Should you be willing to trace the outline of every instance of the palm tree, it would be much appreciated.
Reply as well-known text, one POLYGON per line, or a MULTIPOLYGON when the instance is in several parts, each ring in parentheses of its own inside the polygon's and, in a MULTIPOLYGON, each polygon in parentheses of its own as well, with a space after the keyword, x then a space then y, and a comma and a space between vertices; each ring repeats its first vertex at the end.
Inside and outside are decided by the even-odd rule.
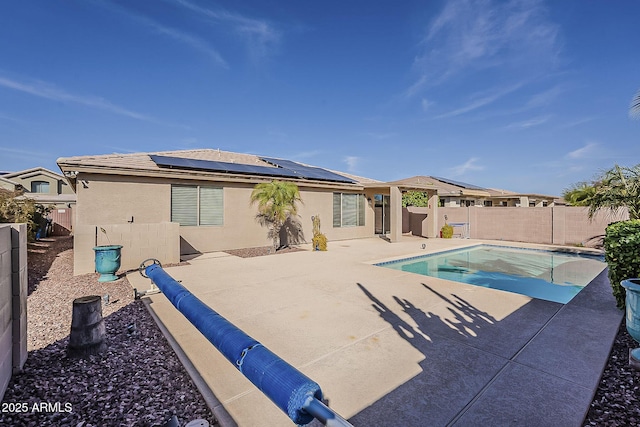
POLYGON ((252 204, 258 203, 258 214, 255 216, 261 225, 269 227, 268 237, 274 239, 274 247, 281 247, 278 243, 281 228, 290 217, 297 215, 297 202, 302 202, 297 184, 274 180, 273 182, 257 184, 251 194, 250 199, 252 204))
POLYGON ((632 167, 621 167, 616 165, 611 169, 604 172, 594 184, 594 194, 588 199, 589 213, 589 217, 592 218, 596 212, 602 209, 610 210, 614 214, 624 207, 628 208, 630 219, 640 219, 640 164, 632 167))
POLYGON ((589 206, 590 199, 593 195, 595 191, 595 187, 587 182, 581 182, 571 186, 571 187, 563 192, 563 198, 569 205, 574 206, 589 206))

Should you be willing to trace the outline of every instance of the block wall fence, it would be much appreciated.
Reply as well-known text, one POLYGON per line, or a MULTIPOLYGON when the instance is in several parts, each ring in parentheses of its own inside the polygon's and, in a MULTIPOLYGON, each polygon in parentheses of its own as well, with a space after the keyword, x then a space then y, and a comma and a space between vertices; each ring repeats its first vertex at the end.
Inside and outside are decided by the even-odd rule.
MULTIPOLYGON (((629 219, 626 211, 613 215, 603 212, 597 214, 591 221, 588 217, 588 208, 559 206, 555 207, 526 208, 518 207, 470 207, 438 208, 438 230, 446 223, 468 223, 470 238, 480 239, 514 241, 544 244, 571 245, 588 244, 591 239, 597 236, 604 235, 606 226, 612 222, 629 219)), ((426 221, 426 208, 405 207, 403 232, 426 236, 423 232, 423 225, 426 221)), ((461 230, 454 230, 454 234, 459 234, 461 230)))
POLYGON ((27 224, 0 224, 0 400, 2 400, 12 374, 21 371, 27 358, 27 295, 28 291, 27 260, 27 224))

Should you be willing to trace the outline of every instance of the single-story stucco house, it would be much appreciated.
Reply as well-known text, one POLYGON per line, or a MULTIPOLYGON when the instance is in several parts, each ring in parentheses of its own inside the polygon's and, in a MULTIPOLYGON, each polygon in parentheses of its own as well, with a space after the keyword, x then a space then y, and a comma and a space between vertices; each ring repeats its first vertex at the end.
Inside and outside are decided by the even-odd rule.
POLYGON ((437 189, 440 207, 468 207, 472 206, 485 207, 554 207, 558 202, 558 197, 550 195, 535 194, 529 193, 520 193, 504 190, 485 188, 463 182, 440 177, 426 176, 417 176, 397 182, 401 183, 418 182, 437 189))
POLYGON ((422 228, 424 237, 435 237, 437 233, 437 189, 418 183, 386 183, 341 172, 332 171, 287 160, 211 149, 200 149, 147 153, 117 154, 58 158, 57 163, 76 194, 74 241, 74 274, 94 272, 92 247, 101 244, 122 244, 122 268, 135 268, 146 258, 156 258, 163 262, 178 262, 180 255, 271 245, 266 230, 256 221, 257 207, 250 204, 250 194, 256 184, 277 179, 297 183, 303 203, 299 207, 299 226, 306 242, 312 238, 312 216, 320 215, 321 230, 330 241, 371 237, 377 234, 387 234, 391 241, 399 240, 402 233, 402 192, 411 190, 427 192, 432 200, 422 228))

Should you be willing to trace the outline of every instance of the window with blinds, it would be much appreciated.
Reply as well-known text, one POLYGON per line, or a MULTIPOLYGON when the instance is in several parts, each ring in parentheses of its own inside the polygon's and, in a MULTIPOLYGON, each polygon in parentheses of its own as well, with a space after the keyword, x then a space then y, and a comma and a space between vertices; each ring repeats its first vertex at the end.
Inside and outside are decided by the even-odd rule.
POLYGON ((333 193, 333 227, 342 227, 365 226, 365 212, 366 200, 364 194, 333 193))
POLYGON ((218 226, 223 225, 223 189, 216 187, 200 186, 172 185, 171 190, 171 222, 177 222, 182 226, 218 226))

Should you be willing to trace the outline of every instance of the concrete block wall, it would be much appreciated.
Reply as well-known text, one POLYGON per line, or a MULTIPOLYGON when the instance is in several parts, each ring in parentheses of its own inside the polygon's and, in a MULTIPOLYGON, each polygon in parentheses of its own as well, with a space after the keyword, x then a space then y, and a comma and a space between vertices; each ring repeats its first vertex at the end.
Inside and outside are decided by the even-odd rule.
POLYGON ((27 224, 12 224, 11 243, 12 241, 12 304, 13 320, 12 318, 13 351, 12 356, 14 373, 21 371, 27 358, 27 307, 28 285, 27 244, 27 224))
POLYGON ((554 209, 556 214, 553 218, 560 217, 559 212, 564 212, 565 230, 564 240, 568 244, 574 244, 581 243, 592 237, 604 234, 606 226, 613 222, 628 219, 628 211, 621 211, 616 216, 604 211, 597 214, 590 220, 584 218, 588 218, 588 208, 584 207, 563 207, 554 209))
POLYGON ((603 235, 608 224, 614 221, 624 220, 628 219, 628 212, 621 212, 617 215, 612 215, 608 213, 599 213, 589 220, 587 208, 558 206, 552 207, 527 208, 523 207, 500 207, 438 208, 438 229, 444 225, 446 214, 448 223, 457 222, 468 222, 470 226, 470 237, 476 239, 483 239, 513 241, 546 244, 571 245, 583 243, 594 236, 603 235))
POLYGON ((12 375, 12 356, 13 352, 12 347, 12 281, 11 240, 11 226, 2 224, 0 227, 0 395, 3 396, 12 375))
POLYGON ((471 225, 471 237, 483 239, 508 240, 535 243, 552 243, 552 231, 551 227, 552 213, 552 208, 529 208, 505 207, 503 208, 480 208, 470 209, 475 220, 471 225))
POLYGON ((143 260, 150 258, 158 259, 162 264, 176 263, 180 261, 180 231, 179 224, 167 222, 149 224, 135 223, 100 225, 77 225, 74 230, 74 275, 91 273, 95 271, 95 254, 92 247, 103 245, 122 245, 121 258, 121 270, 138 268, 143 260), (106 233, 101 232, 102 227, 106 233))
POLYGON ((27 229, 26 224, 1 224, 0 229, 0 400, 6 390, 12 374, 21 371, 27 358, 27 294, 28 290, 27 263, 27 229))
POLYGON ((411 232, 412 235, 419 236, 427 236, 428 231, 427 228, 428 208, 424 207, 408 207, 403 209, 403 233, 411 232))

